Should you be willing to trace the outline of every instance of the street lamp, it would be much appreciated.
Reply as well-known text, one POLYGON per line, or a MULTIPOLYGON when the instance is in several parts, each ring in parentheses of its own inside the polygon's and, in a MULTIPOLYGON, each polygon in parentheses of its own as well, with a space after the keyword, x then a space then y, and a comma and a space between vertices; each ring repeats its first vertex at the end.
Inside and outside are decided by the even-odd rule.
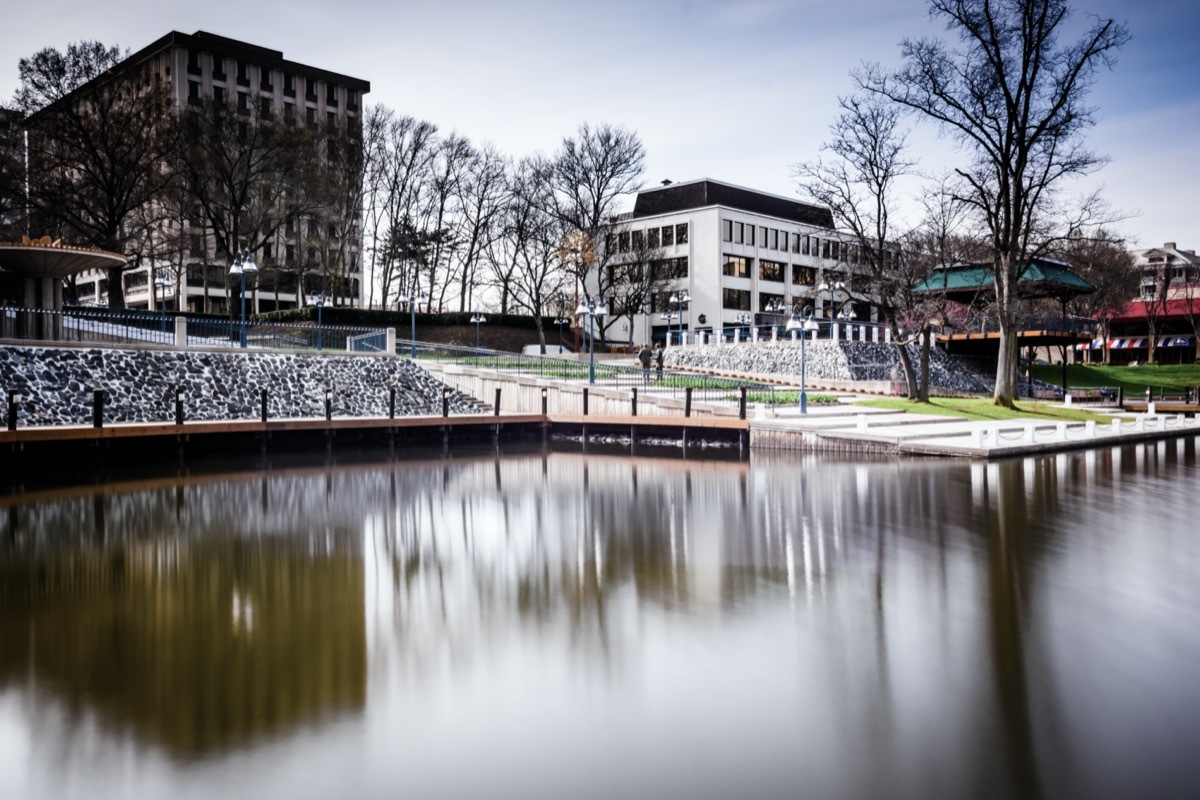
POLYGON ((830 296, 831 309, 828 315, 833 320, 834 314, 832 307, 835 303, 837 293, 846 291, 846 285, 844 281, 840 280, 834 280, 821 282, 818 287, 818 293, 828 292, 830 296))
POLYGON ((563 348, 563 325, 569 325, 571 321, 560 314, 554 322, 558 327, 559 333, 559 352, 561 355, 563 348))
POLYGON ((251 249, 243 249, 235 258, 230 270, 229 274, 239 276, 241 285, 241 318, 240 345, 243 349, 247 347, 245 300, 246 274, 255 275, 259 271, 253 260, 251 249))
POLYGON ((796 331, 800 331, 801 349, 801 381, 800 410, 802 414, 807 414, 806 369, 806 343, 809 333, 818 330, 818 324, 813 320, 811 311, 802 323, 794 312, 785 327, 795 337, 796 331))
POLYGON ((470 322, 476 326, 476 350, 480 349, 480 326, 487 321, 485 316, 479 313, 475 313, 470 319, 470 322))
POLYGON ((412 292, 408 295, 407 299, 410 309, 411 335, 411 345, 410 356, 412 360, 416 360, 415 316, 417 305, 428 301, 428 298, 420 293, 420 288, 418 284, 414 284, 412 292))
POLYGON ((673 291, 669 295, 668 302, 677 307, 674 312, 667 310, 665 317, 668 322, 668 344, 670 344, 670 318, 677 315, 679 322, 679 342, 682 347, 683 342, 682 323, 682 315, 686 305, 691 303, 690 295, 686 289, 673 291))
POLYGON ((317 328, 317 348, 319 352, 323 349, 322 322, 322 308, 331 305, 330 298, 326 297, 323 292, 315 295, 308 295, 307 300, 310 306, 316 305, 318 311, 317 328))
MULTIPOLYGON (((752 314, 748 312, 739 312, 736 316, 736 322, 738 325, 748 327, 753 322, 754 318, 752 314)), ((747 330, 747 338, 750 339, 751 335, 749 330, 747 330)))
POLYGON ((584 299, 576 309, 576 315, 586 315, 589 319, 588 329, 589 351, 589 384, 595 384, 594 352, 595 348, 595 329, 596 319, 608 315, 608 310, 602 299, 598 300, 586 295, 584 299))

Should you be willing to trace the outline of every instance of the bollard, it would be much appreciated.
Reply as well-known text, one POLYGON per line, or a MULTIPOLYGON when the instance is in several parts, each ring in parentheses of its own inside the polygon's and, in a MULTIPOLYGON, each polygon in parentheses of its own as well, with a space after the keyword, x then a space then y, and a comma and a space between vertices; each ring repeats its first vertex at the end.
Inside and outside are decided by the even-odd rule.
POLYGON ((1085 432, 1088 437, 1093 438, 1097 435, 1097 428, 1095 420, 1088 420, 1085 424, 1085 432))
POLYGON ((1120 419, 1113 418, 1111 425, 1112 433, 1117 434, 1121 433, 1122 427, 1122 423, 1120 419))
POLYGON ((261 422, 265 425, 268 420, 268 390, 264 388, 260 390, 260 414, 261 422))
POLYGON ((746 420, 747 391, 747 388, 743 386, 744 387, 740 387, 739 412, 739 419, 746 420))
POLYGON ((541 387, 541 412, 543 416, 548 415, 548 391, 546 387, 541 387))
POLYGON ((325 392, 325 417, 327 422, 331 421, 332 417, 332 392, 331 388, 327 388, 325 392))
POLYGON ((692 399, 693 387, 685 387, 685 405, 684 414, 685 418, 690 418, 692 406, 692 399))
POLYGON ((184 393, 182 388, 177 385, 174 392, 175 400, 175 424, 181 426, 184 424, 184 393))
POLYGON ((501 388, 495 388, 494 416, 499 416, 500 412, 501 400, 501 396, 502 392, 501 388))
POLYGON ((1124 406, 1124 387, 1122 386, 1117 388, 1117 403, 1118 407, 1123 408, 1124 406))
POLYGON ((582 407, 583 416, 587 416, 589 408, 589 391, 586 387, 583 390, 582 401, 583 409, 582 407))
POLYGON ((18 405, 21 401, 21 395, 14 390, 8 390, 8 397, 7 422, 7 429, 14 432, 17 428, 18 414, 18 405))
POLYGON ((636 417, 637 415, 637 405, 638 389, 635 387, 631 389, 631 416, 636 417))
POLYGON ((396 397, 396 388, 394 384, 389 387, 389 419, 395 419, 396 397))
POLYGON ((93 401, 93 428, 103 428, 103 418, 105 398, 103 390, 94 390, 93 401))
POLYGON ((443 387, 442 392, 442 417, 449 417, 449 401, 450 389, 447 387, 443 387))

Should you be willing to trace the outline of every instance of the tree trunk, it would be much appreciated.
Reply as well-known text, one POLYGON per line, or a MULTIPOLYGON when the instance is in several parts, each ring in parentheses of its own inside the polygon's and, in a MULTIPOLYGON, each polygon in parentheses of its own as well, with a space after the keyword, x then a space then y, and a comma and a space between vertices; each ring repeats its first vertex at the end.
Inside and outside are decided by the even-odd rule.
POLYGON ((1016 380, 1019 364, 1016 332, 1006 314, 1000 313, 1000 335, 995 387, 993 398, 994 404, 1010 408, 1014 405, 1017 382, 1016 380))
MULTIPOLYGON (((906 383, 906 394, 908 400, 918 400, 918 389, 916 377, 912 361, 905 344, 900 341, 894 329, 892 333, 894 346, 900 361, 906 383)), ((802 336, 807 332, 802 331, 802 336)))
POLYGON ((921 332, 921 351, 920 355, 921 373, 918 401, 928 403, 930 396, 930 360, 932 341, 932 330, 926 325, 921 332))

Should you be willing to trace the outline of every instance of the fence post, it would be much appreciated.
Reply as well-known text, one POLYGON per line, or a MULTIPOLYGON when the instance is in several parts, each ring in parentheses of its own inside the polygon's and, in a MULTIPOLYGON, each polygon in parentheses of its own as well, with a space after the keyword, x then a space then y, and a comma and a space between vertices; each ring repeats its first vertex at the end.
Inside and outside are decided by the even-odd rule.
POLYGON ((175 347, 178 349, 186 349, 187 345, 187 318, 182 316, 175 316, 175 347))
POLYGON ((545 387, 541 387, 541 412, 543 416, 548 415, 548 389, 545 387))
POLYGON ((638 390, 636 386, 631 389, 631 416, 636 417, 637 415, 637 406, 638 390))
POLYGON ((175 424, 181 426, 184 424, 184 420, 183 391, 182 387, 177 384, 174 391, 175 403, 175 424))
POLYGON ((684 414, 685 418, 690 418, 691 414, 692 405, 693 387, 689 386, 685 388, 685 405, 684 414))
POLYGON ((500 412, 501 396, 502 392, 501 388, 497 387, 495 391, 494 416, 499 416, 500 412))
POLYGON ((331 387, 327 387, 325 393, 325 416, 328 423, 332 418, 332 391, 331 387))
POLYGON ((442 417, 449 417, 449 401, 450 391, 449 387, 442 386, 442 417))
POLYGON ((93 394, 93 428, 102 428, 103 424, 104 402, 105 404, 104 394, 104 390, 96 389, 93 394))
POLYGON ((268 420, 268 390, 264 388, 260 392, 260 410, 261 422, 265 425, 268 420))
POLYGON ((393 326, 386 329, 385 342, 385 351, 387 355, 396 355, 396 330, 393 326))
POLYGON ((396 394, 396 388, 394 384, 389 387, 389 419, 395 419, 396 394))
POLYGON ((18 405, 21 401, 21 397, 16 390, 8 390, 8 397, 7 422, 7 429, 14 432, 17 428, 18 414, 18 405))
POLYGON ((744 386, 740 387, 739 410, 739 419, 746 420, 747 394, 747 388, 744 386))
POLYGON ((1124 386, 1119 386, 1117 390, 1117 406, 1123 409, 1124 405, 1124 386))
POLYGON ((583 416, 588 416, 589 396, 589 391, 587 387, 583 387, 583 392, 582 398, 583 404, 583 416))

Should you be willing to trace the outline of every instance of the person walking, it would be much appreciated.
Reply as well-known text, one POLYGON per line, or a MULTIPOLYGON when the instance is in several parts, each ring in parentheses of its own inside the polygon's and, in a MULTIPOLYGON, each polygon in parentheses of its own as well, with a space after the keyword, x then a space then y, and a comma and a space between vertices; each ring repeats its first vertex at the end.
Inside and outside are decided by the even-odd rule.
POLYGON ((656 368, 656 381, 661 381, 663 377, 664 361, 664 351, 661 345, 656 343, 653 355, 654 361, 656 368))
POLYGON ((638 357, 643 369, 644 380, 648 382, 649 376, 649 372, 652 356, 651 351, 648 344, 643 344, 642 348, 639 350, 638 357))

